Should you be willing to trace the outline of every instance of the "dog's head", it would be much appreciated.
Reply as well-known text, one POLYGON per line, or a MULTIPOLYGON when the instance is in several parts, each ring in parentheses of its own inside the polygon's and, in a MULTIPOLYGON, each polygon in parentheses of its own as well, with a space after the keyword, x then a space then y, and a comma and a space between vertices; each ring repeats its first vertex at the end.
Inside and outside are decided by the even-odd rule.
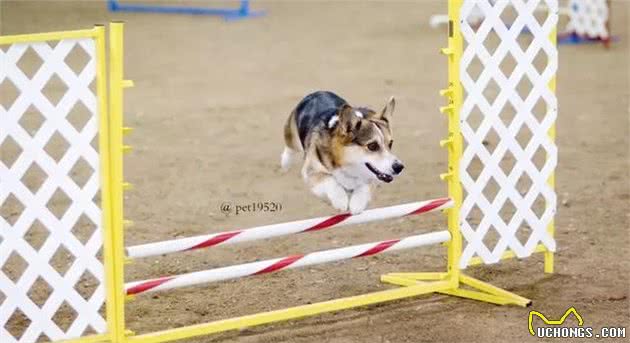
POLYGON ((393 134, 391 126, 392 117, 395 106, 395 101, 392 96, 383 109, 379 112, 364 108, 354 108, 348 105, 344 105, 338 109, 337 117, 333 118, 335 127, 333 131, 332 147, 335 164, 354 177, 360 178, 366 181, 378 180, 388 183, 392 181, 395 176, 401 173, 404 167, 402 163, 391 151, 393 144, 393 134))

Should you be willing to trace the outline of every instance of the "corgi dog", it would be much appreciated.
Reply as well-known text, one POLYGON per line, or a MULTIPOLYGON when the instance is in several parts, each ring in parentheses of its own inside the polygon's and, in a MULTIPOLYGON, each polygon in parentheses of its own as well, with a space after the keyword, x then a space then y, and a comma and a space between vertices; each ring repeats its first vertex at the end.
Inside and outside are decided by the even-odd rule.
POLYGON ((354 107, 336 94, 326 91, 318 91, 303 98, 291 113, 284 127, 285 147, 281 155, 281 169, 287 172, 298 155, 302 154, 304 162, 301 173, 305 182, 314 195, 327 201, 338 211, 349 211, 353 214, 361 213, 368 205, 371 198, 371 186, 380 183, 389 183, 402 172, 404 165, 392 152, 393 138, 391 122, 396 100, 392 96, 380 113, 365 107, 354 107))

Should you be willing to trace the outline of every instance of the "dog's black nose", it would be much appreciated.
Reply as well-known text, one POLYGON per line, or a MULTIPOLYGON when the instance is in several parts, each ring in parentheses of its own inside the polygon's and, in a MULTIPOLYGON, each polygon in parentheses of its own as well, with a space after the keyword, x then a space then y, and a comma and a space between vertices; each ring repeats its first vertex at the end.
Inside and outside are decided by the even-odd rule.
POLYGON ((393 172, 396 174, 400 174, 404 168, 404 165, 399 162, 395 162, 392 166, 393 172))

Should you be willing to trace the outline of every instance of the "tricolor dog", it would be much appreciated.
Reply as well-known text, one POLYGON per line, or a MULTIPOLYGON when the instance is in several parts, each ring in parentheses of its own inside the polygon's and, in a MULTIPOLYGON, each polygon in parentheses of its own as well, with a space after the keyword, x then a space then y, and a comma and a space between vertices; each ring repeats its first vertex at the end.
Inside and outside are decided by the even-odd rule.
POLYGON ((391 152, 393 141, 391 123, 395 102, 392 96, 380 113, 364 107, 354 107, 332 92, 318 91, 303 98, 290 115, 284 127, 285 148, 281 156, 281 166, 284 171, 288 170, 296 156, 302 154, 304 158, 302 175, 307 185, 315 195, 327 201, 335 208, 341 211, 349 211, 354 214, 362 212, 367 206, 371 197, 371 185, 381 182, 388 183, 405 168, 400 160, 391 152))

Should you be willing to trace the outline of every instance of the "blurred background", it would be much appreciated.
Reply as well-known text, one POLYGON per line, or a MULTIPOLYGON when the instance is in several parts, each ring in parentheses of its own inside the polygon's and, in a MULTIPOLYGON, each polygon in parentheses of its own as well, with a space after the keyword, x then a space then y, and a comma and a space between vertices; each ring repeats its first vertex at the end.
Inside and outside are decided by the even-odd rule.
MULTIPOLYGON (((0 34, 5 35, 89 28, 116 20, 125 22, 125 75, 136 84, 125 92, 125 125, 136 129, 126 140, 135 150, 125 158, 125 177, 136 189, 126 195, 125 216, 137 223, 125 233, 128 245, 330 214, 330 207, 309 194, 299 175, 299 165, 286 175, 279 172, 283 124, 300 98, 315 90, 332 90, 354 104, 380 109, 392 94, 398 100, 394 117, 395 152, 407 165, 402 177, 375 192, 371 207, 446 196, 446 186, 437 176, 446 170, 447 154, 437 143, 446 136, 446 118, 436 110, 445 103, 437 91, 447 86, 446 59, 438 50, 446 45, 446 26, 430 27, 431 16, 447 13, 447 1, 250 1, 251 11, 265 11, 262 16, 232 20, 206 15, 111 12, 106 1, 0 1, 0 34), (282 203, 282 212, 268 213, 222 214, 221 203, 245 204, 264 201, 282 203)), ((630 218, 629 151, 629 80, 628 21, 630 2, 618 0, 610 3, 610 31, 614 39, 608 49, 601 43, 559 45, 557 144, 560 152, 556 181, 560 207, 556 219, 558 247, 556 275, 542 275, 542 257, 520 263, 512 260, 495 268, 473 268, 470 274, 538 301, 536 310, 559 314, 574 305, 590 325, 628 325, 628 222, 630 218)), ((128 322, 133 330, 145 332, 383 289, 377 277, 387 271, 442 270, 444 265, 444 248, 436 246, 369 259, 198 287, 139 298, 127 306, 128 322)), ((527 309, 493 306, 452 298, 429 297, 221 335, 196 341, 291 342, 353 342, 496 341, 532 339, 526 329, 527 309)), ((127 266, 127 280, 189 272, 218 266, 403 236, 445 228, 444 216, 438 215, 391 221, 309 236, 274 239, 266 244, 244 244, 163 258, 142 260, 127 266)), ((239 8, 239 1, 118 1, 122 4, 239 8)), ((559 30, 567 25, 567 17, 562 17, 559 30)))

